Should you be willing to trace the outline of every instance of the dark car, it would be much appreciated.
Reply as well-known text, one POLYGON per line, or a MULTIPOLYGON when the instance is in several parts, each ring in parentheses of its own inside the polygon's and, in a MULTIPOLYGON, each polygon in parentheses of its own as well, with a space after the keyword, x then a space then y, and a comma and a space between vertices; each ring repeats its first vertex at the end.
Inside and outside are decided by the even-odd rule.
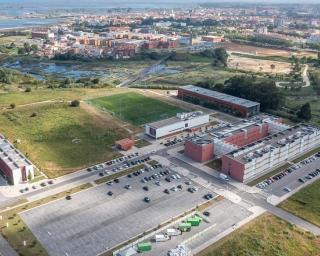
POLYGON ((114 179, 115 184, 116 183, 119 183, 120 182, 118 178, 114 179))
POLYGON ((101 172, 100 171, 99 176, 103 177, 101 176, 103 176, 105 175, 101 172))
POLYGON ((170 192, 167 188, 166 190, 165 188, 164 193, 169 194, 170 194, 170 192))
POLYGON ((144 200, 144 201, 148 203, 152 200, 148 197, 145 197, 144 200))
POLYGON ((143 189, 143 190, 148 191, 149 191, 149 190, 148 186, 144 186, 143 189))
POLYGON ((171 180, 168 176, 165 180, 168 182, 171 182, 171 180))
POLYGON ((114 195, 113 194, 112 190, 111 192, 110 190, 107 194, 110 196, 114 195))
POLYGON ((209 215, 210 217, 210 212, 206 211, 202 213, 204 214, 203 215, 208 217, 209 215))
POLYGON ((73 198, 69 195, 64 198, 67 200, 71 200, 73 198))
POLYGON ((52 185, 54 183, 52 182, 54 181, 50 180, 49 179, 48 184, 52 185))

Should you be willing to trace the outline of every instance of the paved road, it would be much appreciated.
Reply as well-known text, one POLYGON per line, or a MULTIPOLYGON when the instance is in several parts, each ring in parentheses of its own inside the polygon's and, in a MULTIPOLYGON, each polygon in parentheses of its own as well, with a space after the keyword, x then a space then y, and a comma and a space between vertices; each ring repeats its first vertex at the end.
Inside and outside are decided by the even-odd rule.
POLYGON ((156 67, 162 64, 169 58, 170 54, 169 55, 156 62, 156 63, 151 66, 146 68, 139 72, 139 74, 132 78, 123 82, 116 87, 128 87, 133 83, 140 80, 141 79, 145 77, 148 73, 154 69, 158 68, 156 67))
POLYGON ((3 237, 4 236, 0 235, 0 256, 18 256, 18 255, 8 243, 3 237))
POLYGON ((253 194, 242 191, 235 187, 230 184, 223 183, 218 179, 212 175, 212 176, 193 166, 187 163, 186 163, 179 159, 173 157, 169 160, 174 163, 187 169, 192 172, 196 175, 201 177, 206 180, 210 181, 214 187, 221 188, 229 190, 234 193, 241 197, 247 203, 252 206, 256 205, 261 207, 273 214, 293 224, 294 224, 303 229, 311 232, 316 235, 320 235, 320 228, 310 223, 279 208, 268 203, 265 196, 260 194, 253 194))

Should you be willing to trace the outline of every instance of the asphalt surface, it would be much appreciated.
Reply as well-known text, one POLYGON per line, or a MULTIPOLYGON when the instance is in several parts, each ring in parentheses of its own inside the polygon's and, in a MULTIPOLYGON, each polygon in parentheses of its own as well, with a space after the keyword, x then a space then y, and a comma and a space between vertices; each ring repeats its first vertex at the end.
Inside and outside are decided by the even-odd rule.
POLYGON ((8 243, 3 237, 0 233, 0 256, 18 256, 18 252, 17 254, 8 243))
POLYGON ((252 213, 242 207, 227 200, 223 200, 206 209, 206 211, 210 212, 210 216, 204 218, 210 222, 202 221, 199 227, 193 227, 190 232, 183 233, 182 235, 173 237, 169 241, 163 242, 153 242, 152 251, 148 253, 144 253, 144 256, 167 256, 167 252, 178 245, 202 231, 207 229, 212 225, 212 229, 208 230, 201 236, 200 236, 188 243, 188 247, 192 250, 210 238, 215 236, 227 229, 231 227, 236 223, 244 219, 252 214, 252 213), (226 216, 226 212, 230 212, 230 215, 226 216))
MULTIPOLYGON (((298 188, 304 184, 298 181, 299 178, 303 178, 311 172, 320 167, 320 160, 318 157, 317 159, 310 163, 303 165, 298 169, 288 174, 279 180, 278 180, 274 182, 264 189, 267 193, 273 194, 280 197, 286 194, 287 193, 289 193, 284 190, 285 187, 294 190, 298 188)), ((312 178, 314 179, 318 178, 316 177, 317 178, 312 178)))
POLYGON ((51 203, 22 213, 21 216, 28 226, 46 249, 51 256, 65 255, 74 256, 88 256, 95 255, 115 246, 122 242, 162 223, 194 207, 205 200, 202 196, 209 191, 199 185, 195 185, 199 190, 193 194, 187 191, 187 187, 184 183, 187 179, 183 177, 171 182, 161 181, 161 186, 154 185, 155 181, 150 181, 144 184, 140 181, 144 176, 151 175, 156 171, 143 173, 139 176, 130 178, 124 177, 120 179, 120 183, 115 183, 111 186, 104 184, 80 193, 73 195, 70 201, 63 199, 51 203), (168 195, 163 192, 164 189, 169 189, 178 185, 182 184, 184 188, 180 191, 172 192, 168 195), (152 202, 146 204, 143 200, 146 195, 150 198, 152 202), (123 187, 129 183, 133 188, 129 190, 123 187), (150 191, 143 191, 142 186, 148 186, 150 191), (112 191, 115 195, 111 196, 107 195, 108 191, 112 191))

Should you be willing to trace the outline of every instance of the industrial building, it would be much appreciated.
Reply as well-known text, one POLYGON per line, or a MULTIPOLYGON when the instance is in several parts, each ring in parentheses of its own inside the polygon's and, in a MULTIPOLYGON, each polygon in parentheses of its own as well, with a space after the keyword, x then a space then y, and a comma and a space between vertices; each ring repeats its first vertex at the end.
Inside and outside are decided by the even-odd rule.
POLYGON ((183 100, 202 105, 222 111, 227 113, 246 118, 259 114, 260 110, 260 103, 255 102, 226 94, 211 90, 191 85, 180 87, 178 89, 178 97, 183 100))
POLYGON ((195 112, 185 113, 179 113, 174 117, 147 124, 145 126, 145 134, 155 139, 166 137, 171 135, 176 134, 189 129, 197 128, 209 123, 209 115, 205 114, 199 110, 195 112))
POLYGON ((320 130, 314 127, 302 124, 287 129, 267 137, 254 143, 252 143, 244 147, 235 150, 227 154, 222 156, 222 170, 224 173, 241 182, 247 182, 270 171, 272 169, 284 164, 287 161, 320 145, 320 130))
POLYGON ((5 177, 9 184, 15 185, 21 183, 22 183, 34 178, 34 167, 32 163, 19 151, 6 139, 0 133, 0 170, 1 174, 5 177))

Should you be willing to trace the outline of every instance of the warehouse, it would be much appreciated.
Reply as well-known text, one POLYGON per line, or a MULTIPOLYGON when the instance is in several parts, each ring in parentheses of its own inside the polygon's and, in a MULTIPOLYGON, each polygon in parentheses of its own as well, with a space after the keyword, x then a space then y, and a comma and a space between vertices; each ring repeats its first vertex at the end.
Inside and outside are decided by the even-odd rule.
POLYGON ((260 110, 260 103, 255 102, 248 100, 236 97, 215 91, 206 89, 199 87, 191 85, 180 87, 178 89, 178 97, 183 100, 191 102, 195 104, 199 104, 225 112, 236 116, 240 116, 245 118, 253 116, 259 114, 260 110))
POLYGON ((276 167, 282 165, 287 161, 320 145, 320 130, 314 127, 302 124, 285 130, 267 137, 266 138, 255 143, 253 143, 222 156, 222 171, 236 180, 243 182, 247 182, 264 174, 276 167))
POLYGON ((0 170, 8 182, 10 184, 14 185, 28 181, 28 179, 34 179, 34 168, 32 163, 19 151, 6 139, 0 134, 0 170))
POLYGON ((199 110, 195 112, 185 113, 179 113, 174 117, 147 124, 145 126, 145 134, 155 139, 163 138, 164 137, 182 132, 182 131, 202 126, 209 123, 209 115, 205 114, 199 110))

